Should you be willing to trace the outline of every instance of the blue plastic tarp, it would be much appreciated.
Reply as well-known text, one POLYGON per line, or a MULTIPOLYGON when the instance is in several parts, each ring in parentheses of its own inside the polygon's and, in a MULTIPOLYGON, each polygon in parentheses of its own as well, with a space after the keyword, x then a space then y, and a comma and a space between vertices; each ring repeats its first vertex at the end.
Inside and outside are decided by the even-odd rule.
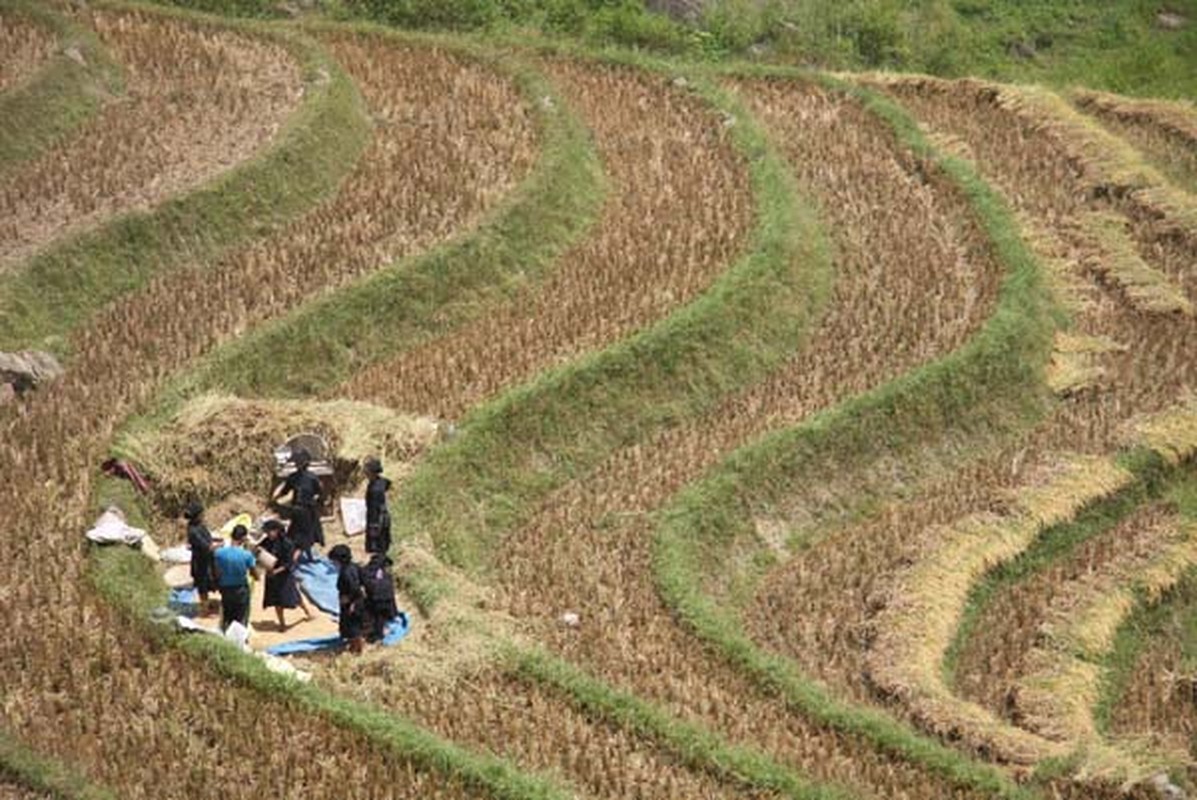
POLYGON ((295 573, 302 591, 318 608, 334 619, 339 618, 339 596, 337 590, 338 571, 333 562, 320 555, 315 560, 306 562, 302 561, 296 566, 295 573))
POLYGON ((174 588, 170 590, 168 605, 171 610, 180 615, 191 617, 197 616, 199 609, 199 593, 194 587, 174 588))
MULTIPOLYGON (((338 634, 333 636, 316 637, 280 643, 267 648, 265 652, 278 656, 308 653, 342 648, 344 641, 338 634)), ((408 615, 401 611, 400 615, 387 624, 381 644, 385 646, 392 646, 398 644, 410 631, 411 624, 408 615)))

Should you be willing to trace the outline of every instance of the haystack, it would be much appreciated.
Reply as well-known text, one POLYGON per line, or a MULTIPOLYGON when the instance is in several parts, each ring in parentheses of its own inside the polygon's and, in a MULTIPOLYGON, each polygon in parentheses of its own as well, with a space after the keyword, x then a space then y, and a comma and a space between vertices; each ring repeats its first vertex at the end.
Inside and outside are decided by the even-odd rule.
POLYGON ((193 496, 210 503, 237 493, 265 494, 272 485, 274 448, 296 433, 313 432, 325 438, 334 454, 334 464, 339 481, 349 484, 361 478, 360 463, 368 455, 380 455, 390 476, 399 477, 436 438, 438 425, 434 419, 410 416, 370 404, 349 401, 249 400, 221 394, 206 394, 189 401, 164 426, 125 438, 120 447, 122 455, 138 464, 152 480, 155 501, 164 513, 174 514, 193 496))

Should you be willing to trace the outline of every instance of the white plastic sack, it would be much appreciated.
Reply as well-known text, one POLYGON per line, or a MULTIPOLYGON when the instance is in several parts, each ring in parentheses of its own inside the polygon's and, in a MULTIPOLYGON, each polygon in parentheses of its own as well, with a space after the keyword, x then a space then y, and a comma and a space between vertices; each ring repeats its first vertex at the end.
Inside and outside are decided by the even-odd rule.
POLYGON ((238 646, 242 650, 248 652, 249 650, 248 642, 250 634, 250 630, 238 621, 234 620, 224 632, 224 638, 238 646))
POLYGON ((363 498, 349 498, 341 497, 340 502, 340 507, 345 534, 349 536, 362 535, 366 529, 366 504, 363 498))
POLYGON ((91 541, 102 544, 120 543, 135 547, 147 534, 144 530, 131 527, 126 523, 123 513, 115 507, 111 507, 103 512, 92 527, 85 535, 91 541))

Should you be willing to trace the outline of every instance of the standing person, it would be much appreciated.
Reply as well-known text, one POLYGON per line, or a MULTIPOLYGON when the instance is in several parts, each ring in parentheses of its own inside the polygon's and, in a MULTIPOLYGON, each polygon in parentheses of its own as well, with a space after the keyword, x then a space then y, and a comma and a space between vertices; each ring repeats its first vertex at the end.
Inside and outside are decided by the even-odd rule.
POLYGON ((380 460, 375 457, 369 457, 364 462, 363 467, 369 478, 365 496, 366 508, 366 523, 365 550, 369 553, 388 553, 391 545, 391 523, 386 496, 391 484, 390 480, 382 476, 383 469, 380 460))
POLYGON ((337 588, 339 597, 339 634, 353 653, 361 653, 364 645, 363 636, 367 600, 360 569, 352 560, 351 550, 345 544, 338 544, 330 550, 329 557, 338 568, 337 588))
POLYGON ((232 543, 215 551, 214 558, 218 585, 221 591, 222 629, 226 629, 233 621, 237 621, 248 628, 250 601, 249 574, 256 564, 254 556, 244 547, 248 532, 244 525, 238 525, 232 530, 232 543))
POLYGON ((385 636, 387 624, 399 615, 396 601, 394 581, 389 569, 393 562, 385 553, 375 553, 363 570, 363 583, 366 591, 371 630, 369 637, 370 641, 381 641, 385 636))
POLYGON ((210 613, 209 595, 216 587, 213 554, 217 547, 210 532, 203 522, 202 518, 204 509, 200 502, 193 500, 185 508, 183 514, 188 523, 187 534, 188 544, 191 552, 190 573, 200 598, 202 614, 210 613))
POLYGON ((275 566, 265 574, 263 608, 275 607, 280 631, 286 629, 284 609, 301 608, 305 616, 305 621, 309 621, 313 618, 300 592, 293 572, 299 553, 284 531, 284 526, 280 520, 272 519, 264 522, 262 528, 267 537, 259 546, 275 558, 275 566))
POLYGON ((311 460, 309 453, 303 449, 297 449, 292 456, 296 469, 273 492, 271 502, 277 504, 284 495, 291 494, 290 525, 289 531, 295 545, 303 554, 307 561, 313 560, 311 548, 314 544, 325 545, 319 510, 323 492, 318 478, 308 470, 311 460))

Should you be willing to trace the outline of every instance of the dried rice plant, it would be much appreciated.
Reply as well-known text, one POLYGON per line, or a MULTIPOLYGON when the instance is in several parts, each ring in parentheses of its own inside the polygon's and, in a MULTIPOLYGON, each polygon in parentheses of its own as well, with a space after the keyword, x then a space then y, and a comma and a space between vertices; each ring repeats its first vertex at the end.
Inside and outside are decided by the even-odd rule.
POLYGON ((1108 370, 1103 364, 1102 356, 1111 353, 1126 351, 1126 347, 1104 336, 1088 336, 1057 332, 1052 358, 1046 377, 1047 384, 1057 395, 1066 396, 1102 386, 1108 380, 1108 370))
POLYGON ((940 666, 962 617, 971 587, 985 573, 1020 554, 1043 529, 1072 517, 1078 510, 1130 484, 1133 475, 1110 461, 1091 457, 1063 456, 1054 473, 1041 485, 1028 487, 1012 499, 1012 507, 1007 514, 972 516, 948 527, 930 530, 922 547, 925 556, 897 581, 888 603, 875 620, 877 635, 868 656, 869 676, 879 689, 898 698, 927 726, 941 734, 964 739, 970 746, 990 752, 1000 760, 1026 765, 1067 752, 1051 742, 1005 723, 982 707, 958 698, 944 682, 940 666))
POLYGON ((342 55, 364 73, 363 87, 381 118, 379 143, 339 200, 331 201, 277 239, 250 248, 209 274, 197 269, 157 283, 137 298, 119 304, 77 339, 77 360, 64 378, 18 411, 0 416, 0 466, 9 477, 0 488, 0 526, 13 543, 0 566, 0 622, 14 634, 0 645, 0 661, 14 672, 5 682, 0 722, 39 750, 79 765, 95 779, 121 788, 123 797, 260 797, 262 792, 318 798, 344 797, 474 798, 480 792, 279 700, 206 674, 196 660, 145 638, 144 631, 89 594, 88 567, 78 550, 79 534, 90 525, 93 471, 119 422, 154 396, 164 378, 221 336, 304 299, 328 280, 374 265, 376 249, 400 250, 420 232, 422 242, 483 211, 532 159, 534 135, 518 95, 504 80, 480 67, 431 50, 393 46, 383 39, 345 42, 342 55), (270 726, 270 744, 244 759, 245 726, 259 721, 270 726), (422 159, 399 177, 390 172, 422 159), (393 221, 408 215, 410 228, 393 221), (457 154, 442 167, 438 157, 457 154))
MULTIPOLYGON (((168 371, 272 317, 295 308, 321 290, 334 288, 399 259, 422 251, 478 221, 527 172, 535 158, 535 124, 513 85, 483 66, 443 52, 375 37, 333 36, 329 42, 335 54, 359 85, 376 119, 376 137, 336 195, 272 235, 227 254, 217 263, 172 271, 110 306, 77 339, 78 360, 89 360, 89 351, 120 347, 147 368, 168 371)), ((280 368, 310 371, 312 382, 319 382, 320 364, 280 364, 280 368)), ((257 379, 268 385, 268 374, 257 379)))
POLYGON ((1176 585, 1183 574, 1197 563, 1197 530, 1190 524, 1179 529, 1172 523, 1134 531, 1138 535, 1118 543, 1118 552, 1110 562, 1095 566, 1058 589, 1045 612, 1034 646, 1025 656, 1025 672, 1017 678, 1014 690, 1014 711, 1021 725, 1051 739, 1077 744, 1085 755, 1078 770, 1081 779, 1097 776, 1134 784, 1168 766, 1188 762, 1185 749, 1151 753, 1144 746, 1126 742, 1108 742, 1098 729, 1093 713, 1100 696, 1101 662, 1113 646, 1115 634, 1142 597, 1152 603, 1176 585))
POLYGON ((1124 291, 1133 307, 1149 313, 1177 313, 1193 316, 1193 305, 1180 289, 1158 270, 1154 269, 1144 261, 1127 231, 1124 216, 1108 213, 1093 213, 1082 219, 1083 234, 1094 242, 1094 253, 1088 256, 1087 265, 1095 275, 1107 279, 1124 291))
POLYGON ((274 137, 302 96, 303 87, 298 65, 281 45, 214 27, 207 28, 144 11, 94 11, 89 16, 103 43, 125 68, 127 92, 71 136, 11 174, 0 192, 0 270, 9 269, 59 237, 95 225, 117 212, 145 209, 208 180, 258 152, 274 137))
POLYGON ((1010 113, 1024 123, 1032 137, 1049 139, 1067 155, 1068 165, 1063 176, 1083 194, 1070 198, 1074 202, 1083 198, 1104 199, 1129 218, 1132 238, 1141 256, 1171 279, 1182 283, 1190 299, 1197 291, 1190 266, 1197 251, 1197 198, 1176 188, 1127 141, 1110 133, 1099 124, 1070 106, 1064 98, 1040 87, 1017 87, 972 80, 952 82, 933 78, 875 75, 868 78, 909 99, 952 96, 959 102, 992 107, 1010 113))
POLYGON ((49 794, 41 793, 28 789, 16 784, 0 783, 0 800, 53 800, 49 794))
POLYGON ((1128 141, 1181 183, 1197 181, 1197 108, 1190 102, 1125 97, 1106 93, 1077 89, 1068 96, 1079 109, 1094 116, 1115 133, 1128 141))
POLYGON ((53 34, 12 10, 0 10, 0 92, 9 91, 19 86, 38 71, 54 53, 57 42, 53 34))
POLYGON ((414 680, 393 668, 385 659, 374 662, 330 664, 336 675, 322 674, 339 693, 390 709, 416 720, 446 738, 479 749, 505 754, 527 768, 561 774, 588 797, 673 800, 677 798, 757 798, 758 794, 740 790, 709 775, 685 768, 651 742, 626 729, 591 719, 562 696, 493 667, 455 676, 451 681, 432 679, 414 680))
POLYGON ((652 324, 703 291, 747 244, 753 207, 743 163, 733 149, 724 121, 693 96, 670 85, 667 78, 626 68, 551 61, 542 65, 560 85, 562 94, 591 128, 611 186, 608 201, 588 236, 560 258, 560 265, 543 284, 531 287, 485 317, 445 337, 364 370, 335 393, 428 415, 456 418, 473 405, 538 372, 614 342, 652 324))
POLYGON ((1150 416, 1133 422, 1130 435, 1131 442, 1140 442, 1152 450, 1162 455, 1169 464, 1176 465, 1193 458, 1197 451, 1197 396, 1190 395, 1178 405, 1162 413, 1150 416))
POLYGON ((900 150, 888 129, 854 102, 804 83, 750 83, 740 88, 774 130, 805 186, 817 197, 837 246, 838 283, 824 320, 804 349, 773 376, 733 397, 707 415, 617 453, 588 476, 562 488, 500 546, 494 573, 502 586, 504 603, 550 642, 559 653, 605 679, 697 719, 820 779, 841 782, 878 796, 974 796, 917 765, 896 761, 863 743, 830 732, 786 710, 671 620, 655 590, 650 562, 651 516, 671 495, 749 437, 802 417, 956 346, 973 332, 991 308, 999 272, 965 202, 935 170, 900 150), (569 609, 580 612, 580 627, 564 628, 554 621, 569 609))
POLYGON ((401 478, 410 465, 439 436, 435 420, 405 416, 380 407, 348 401, 317 403, 297 401, 244 400, 224 395, 205 395, 192 399, 163 427, 122 442, 121 451, 137 463, 154 485, 154 500, 168 514, 178 512, 190 498, 199 497, 209 501, 248 491, 266 492, 273 478, 272 450, 297 432, 313 432, 326 438, 343 478, 356 474, 359 463, 369 455, 381 456, 392 479, 401 478))

